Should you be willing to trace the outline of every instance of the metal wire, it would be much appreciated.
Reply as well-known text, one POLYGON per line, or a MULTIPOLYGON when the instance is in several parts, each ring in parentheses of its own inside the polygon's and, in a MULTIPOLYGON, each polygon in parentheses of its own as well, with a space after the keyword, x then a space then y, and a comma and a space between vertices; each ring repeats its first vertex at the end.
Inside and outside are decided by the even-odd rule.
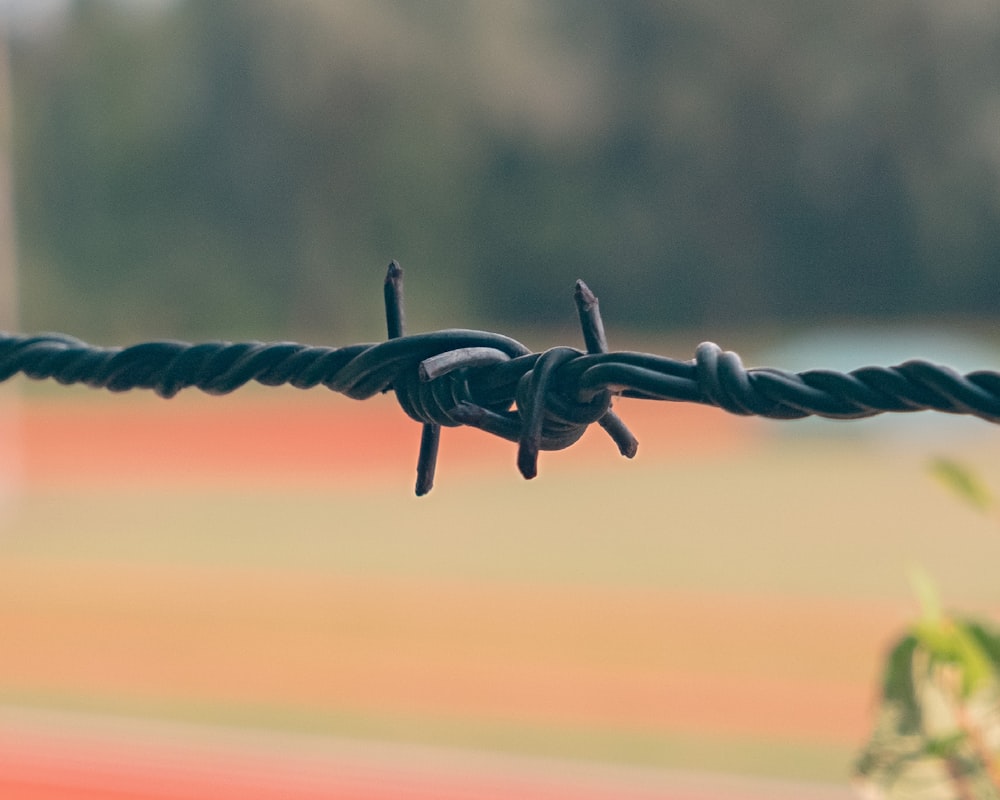
POLYGON ((432 488, 440 427, 471 426, 519 444, 517 466, 526 479, 536 476, 539 451, 564 449, 577 442, 589 425, 597 421, 627 458, 636 455, 637 441, 611 409, 613 396, 713 405, 735 414, 792 420, 812 415, 838 419, 856 419, 884 413, 929 410, 973 416, 1000 423, 1000 373, 980 370, 963 375, 948 367, 914 359, 891 367, 865 367, 845 373, 819 369, 796 373, 770 368, 745 369, 738 355, 707 342, 698 346, 694 359, 683 361, 639 352, 609 352, 596 296, 579 280, 575 294, 586 350, 559 346, 538 354, 512 338, 491 332, 460 329, 405 335, 401 268, 393 261, 384 284, 389 341, 332 348, 290 343, 148 342, 122 348, 98 348, 61 333, 34 335, 0 334, 0 382, 17 375, 113 390, 150 389, 167 398, 190 386, 215 395, 229 393, 251 381, 270 386, 287 384, 304 389, 319 386, 361 400, 392 390, 406 414, 424 425, 418 464, 417 495, 426 494, 432 488))

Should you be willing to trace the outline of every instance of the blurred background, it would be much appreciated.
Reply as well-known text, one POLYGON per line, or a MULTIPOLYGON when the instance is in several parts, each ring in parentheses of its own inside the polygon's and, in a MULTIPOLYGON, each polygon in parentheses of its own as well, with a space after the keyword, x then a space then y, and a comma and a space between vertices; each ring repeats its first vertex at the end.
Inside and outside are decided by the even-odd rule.
MULTIPOLYGON (((23 382, 4 392, 5 494, 0 534, 0 759, 20 797, 46 798, 39 774, 66 775, 59 792, 110 774, 140 795, 151 782, 196 797, 187 773, 230 785, 253 764, 288 798, 293 774, 353 776, 349 797, 393 796, 444 780, 460 796, 508 796, 561 776, 544 797, 629 796, 711 797, 844 796, 852 755, 865 736, 880 654, 912 611, 903 568, 911 560, 931 564, 946 596, 973 608, 994 609, 996 592, 975 567, 998 553, 996 531, 927 487, 923 464, 936 448, 962 453, 996 479, 997 447, 985 422, 757 423, 706 410, 622 405, 644 443, 637 464, 622 464, 596 433, 576 451, 543 458, 539 481, 520 484, 509 445, 446 430, 438 490, 419 504, 408 496, 419 430, 392 405, 250 388, 229 399, 116 397, 23 382), (469 752, 530 760, 469 762, 469 752)), ((431 0, 6 0, 1 3, 0 328, 62 331, 102 345, 162 338, 285 339, 336 345, 384 338, 379 282, 391 257, 406 268, 409 330, 489 326, 541 348, 573 325, 573 281, 583 277, 600 297, 611 344, 685 358, 705 338, 777 367, 846 369, 922 356, 964 369, 997 368, 1000 223, 1000 8, 988 0, 892 0, 815 5, 794 0, 512 0, 498 3, 431 0)))
POLYGON ((622 323, 652 330, 852 319, 934 318, 993 314, 1000 296, 996 270, 1000 241, 1000 12, 986 0, 847 2, 827 10, 792 2, 619 2, 336 1, 6 2, 15 112, 14 148, 24 324, 31 329, 56 327, 100 337, 296 333, 354 338, 359 329, 381 330, 360 303, 391 256, 416 270, 413 312, 437 324, 562 323, 576 277, 587 279, 622 323))

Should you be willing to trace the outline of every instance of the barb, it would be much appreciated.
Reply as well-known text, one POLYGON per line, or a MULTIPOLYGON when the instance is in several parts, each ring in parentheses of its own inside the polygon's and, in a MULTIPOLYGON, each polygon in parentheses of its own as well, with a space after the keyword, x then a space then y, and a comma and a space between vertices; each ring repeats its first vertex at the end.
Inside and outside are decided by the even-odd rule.
POLYGON ((0 334, 0 383, 17 375, 119 391, 148 388, 167 398, 190 386, 215 395, 228 393, 252 381, 271 386, 287 384, 304 389, 321 386, 358 400, 393 391, 405 413, 423 425, 416 492, 426 495, 433 483, 441 427, 472 426, 518 444, 517 465, 525 478, 536 477, 539 451, 569 448, 597 421, 626 457, 635 456, 637 440, 612 410, 614 396, 714 405, 731 413, 792 420, 812 415, 840 419, 925 410, 975 416, 993 423, 1000 422, 1000 374, 987 370, 963 375, 948 367, 914 359, 892 367, 865 367, 845 373, 819 369, 796 373, 770 368, 746 369, 738 356, 711 343, 700 344, 692 360, 680 361, 653 354, 609 351, 596 297, 582 281, 577 282, 575 297, 586 350, 560 346, 537 354, 512 338, 486 331, 456 329, 405 335, 401 268, 393 261, 384 282, 388 341, 333 348, 286 342, 209 343, 149 342, 122 348, 98 348, 63 334, 0 334))

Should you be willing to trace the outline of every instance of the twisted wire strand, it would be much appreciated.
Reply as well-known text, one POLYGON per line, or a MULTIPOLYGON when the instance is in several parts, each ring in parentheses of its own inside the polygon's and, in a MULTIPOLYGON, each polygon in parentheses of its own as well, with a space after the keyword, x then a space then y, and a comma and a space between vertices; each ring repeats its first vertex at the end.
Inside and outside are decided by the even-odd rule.
POLYGON ((596 297, 579 281, 576 298, 587 351, 558 346, 539 354, 503 334, 458 328, 406 336, 402 333, 401 272, 395 263, 389 267, 395 295, 386 294, 390 340, 335 348, 284 342, 213 342, 192 344, 176 341, 146 342, 127 347, 99 348, 60 333, 33 335, 0 333, 0 383, 18 375, 117 391, 148 388, 165 398, 191 386, 212 394, 226 394, 254 381, 271 387, 286 384, 303 389, 321 386, 359 400, 392 390, 406 414, 425 425, 417 492, 423 494, 432 487, 438 426, 467 425, 518 443, 518 466, 525 478, 536 475, 538 451, 564 449, 578 440, 589 425, 597 421, 625 456, 635 455, 637 441, 611 409, 614 396, 712 405, 731 413, 783 420, 814 416, 850 420, 882 414, 926 410, 974 416, 993 423, 1000 422, 1000 373, 980 370, 963 375, 946 366, 915 359, 890 367, 868 366, 845 373, 817 369, 796 373, 773 368, 744 368, 739 356, 708 342, 697 347, 694 359, 681 361, 649 353, 608 351, 596 297))
MULTIPOLYGON (((470 330, 447 330, 403 337, 378 344, 360 344, 335 348, 285 342, 209 343, 192 344, 176 341, 147 342, 128 347, 100 348, 63 334, 24 335, 0 333, 0 382, 21 374, 36 380, 48 379, 118 392, 149 388, 166 399, 191 386, 216 395, 230 393, 252 381, 269 386, 288 384, 303 390, 320 386, 359 400, 387 391, 413 375, 431 390, 408 398, 407 411, 416 420, 460 425, 442 414, 463 400, 487 407, 513 403, 523 376, 534 369, 542 355, 500 334, 470 330), (446 383, 441 379, 461 369, 468 396, 455 395, 455 382, 446 383), (451 368, 436 366, 446 357, 453 361, 451 368)), ((523 404, 549 402, 552 407, 569 403, 562 415, 572 421, 576 416, 567 409, 582 407, 602 392, 641 399, 698 403, 717 406, 731 413, 791 420, 812 415, 851 420, 883 413, 928 410, 976 416, 991 422, 1000 422, 1000 374, 984 370, 962 375, 950 368, 915 359, 893 367, 864 367, 845 373, 819 369, 796 373, 770 368, 745 369, 737 355, 704 342, 693 360, 685 361, 639 352, 588 354, 572 348, 555 348, 547 353, 558 357, 558 394, 521 399, 523 404)))

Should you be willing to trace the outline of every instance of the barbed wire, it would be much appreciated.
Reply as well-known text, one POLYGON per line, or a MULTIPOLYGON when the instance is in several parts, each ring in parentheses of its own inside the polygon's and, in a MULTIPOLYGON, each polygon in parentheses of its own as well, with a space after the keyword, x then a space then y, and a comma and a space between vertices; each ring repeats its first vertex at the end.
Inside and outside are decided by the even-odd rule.
POLYGON ((845 373, 820 369, 795 373, 773 368, 745 368, 738 355, 707 342, 698 346, 693 359, 683 361, 641 352, 609 352, 597 298, 581 280, 574 293, 586 350, 557 346, 539 354, 508 336, 486 331, 453 329, 406 336, 401 268, 392 261, 384 285, 388 341, 335 348, 292 343, 159 341, 114 348, 96 347, 61 333, 34 335, 0 334, 0 383, 18 375, 117 391, 148 388, 167 398, 190 386, 212 394, 226 394, 252 381, 268 386, 289 385, 304 389, 322 386, 360 401, 392 390, 406 414, 423 425, 417 471, 416 494, 425 495, 433 485, 441 427, 467 425, 518 443, 517 465, 524 478, 536 477, 539 451, 564 449, 577 442, 591 423, 599 423, 625 457, 634 457, 638 441, 611 408, 614 396, 712 405, 734 414, 785 420, 814 416, 855 420, 884 413, 928 410, 973 416, 1000 423, 1000 373, 980 370, 963 375, 949 367, 914 359, 891 367, 867 366, 845 373))

